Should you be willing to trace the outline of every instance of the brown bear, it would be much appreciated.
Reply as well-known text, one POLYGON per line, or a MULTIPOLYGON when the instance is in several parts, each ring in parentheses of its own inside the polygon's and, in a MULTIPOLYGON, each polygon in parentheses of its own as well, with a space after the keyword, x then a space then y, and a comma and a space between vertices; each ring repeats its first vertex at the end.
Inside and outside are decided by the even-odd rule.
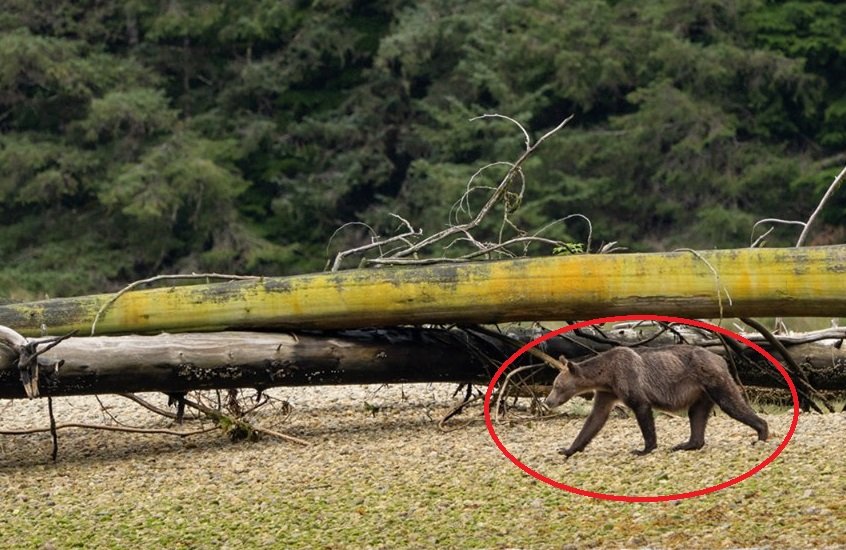
POLYGON ((633 410, 645 441, 643 451, 633 451, 638 455, 645 455, 658 447, 652 408, 670 411, 688 410, 691 434, 688 441, 673 447, 673 450, 695 450, 703 447, 706 424, 715 403, 729 416, 755 429, 760 441, 768 439, 768 425, 746 402, 738 386, 731 377, 724 359, 718 355, 705 349, 689 345, 676 345, 667 347, 635 349, 624 347, 617 347, 578 363, 568 361, 563 355, 560 359, 567 369, 559 373, 545 402, 548 407, 557 407, 577 395, 594 392, 594 405, 581 431, 569 448, 562 448, 558 451, 567 456, 583 450, 605 424, 616 402, 621 402, 633 410))

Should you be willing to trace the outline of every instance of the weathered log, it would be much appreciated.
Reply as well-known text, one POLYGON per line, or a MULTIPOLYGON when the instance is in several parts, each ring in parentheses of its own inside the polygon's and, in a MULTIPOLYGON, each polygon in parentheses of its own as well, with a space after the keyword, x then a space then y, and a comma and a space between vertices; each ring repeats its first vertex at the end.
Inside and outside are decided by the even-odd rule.
POLYGON ((508 321, 586 319, 610 315, 648 313, 692 317, 751 316, 846 316, 846 246, 777 249, 748 249, 648 254, 584 255, 404 268, 356 270, 279 278, 268 278, 127 292, 105 308, 114 295, 97 295, 0 306, 0 323, 27 335, 60 334, 79 329, 79 335, 89 334, 98 311, 105 307, 96 327, 97 334, 234 329, 335 329, 439 323, 496 323, 508 321))
MULTIPOLYGON (((312 385, 419 382, 481 382, 489 377, 455 336, 443 331, 423 333, 404 331, 352 331, 341 334, 314 336, 298 334, 247 332, 199 333, 171 335, 71 338, 41 356, 38 388, 41 396, 74 395, 152 391, 178 392, 202 389, 246 388, 312 385), (59 361, 64 362, 57 369, 51 367, 59 361)), ((25 397, 18 369, 14 367, 12 354, 0 345, 0 399, 25 397)))
MULTIPOLYGON (((410 329, 345 331, 332 334, 293 334, 242 332, 167 334, 152 336, 129 336, 70 338, 40 356, 41 364, 37 379, 38 394, 42 396, 74 395, 152 391, 175 393, 199 389, 260 388, 284 386, 430 382, 468 382, 487 385, 496 367, 514 351, 514 347, 481 335, 470 335, 460 330, 410 329), (52 366, 63 361, 58 370, 52 366)), ((805 344, 791 347, 797 361, 805 364, 808 377, 817 389, 846 389, 846 351, 829 346, 805 344)), ((26 397, 13 354, 0 345, 0 398, 26 397)), ((782 388, 784 382, 767 362, 760 362, 762 370, 738 364, 743 383, 782 388)), ((547 340, 546 352, 557 357, 560 353, 575 359, 585 354, 584 341, 576 345, 565 338, 547 340)), ((542 369, 532 381, 538 384, 549 384, 556 373, 553 369, 542 369)), ((537 361, 525 355, 523 363, 537 361)), ((723 353, 722 347, 713 347, 714 352, 723 353)))
MULTIPOLYGON (((833 346, 809 343, 790 346, 786 349, 805 374, 809 383, 818 390, 846 390, 846 349, 841 349, 833 346)), ((769 362, 753 350, 749 350, 744 354, 750 361, 754 362, 757 368, 737 364, 744 384, 767 387, 777 387, 781 384, 772 382, 773 374, 778 377, 775 382, 781 382, 781 378, 769 362)), ((782 360, 781 354, 767 345, 761 345, 778 360, 782 360)), ((716 352, 722 353, 722 349, 709 348, 716 352)))

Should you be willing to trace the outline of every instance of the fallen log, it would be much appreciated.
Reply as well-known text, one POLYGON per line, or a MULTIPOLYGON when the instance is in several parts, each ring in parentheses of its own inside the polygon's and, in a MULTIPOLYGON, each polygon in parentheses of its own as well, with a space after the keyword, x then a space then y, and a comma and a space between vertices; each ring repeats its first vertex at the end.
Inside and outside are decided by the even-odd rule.
POLYGON ((89 334, 99 313, 95 334, 207 331, 229 329, 320 330, 408 325, 427 323, 497 323, 509 321, 587 319, 603 316, 640 313, 712 318, 735 316, 846 316, 846 245, 781 249, 748 249, 612 255, 582 255, 414 267, 359 270, 130 291, 118 297, 108 294, 0 306, 0 323, 28 336, 79 331, 80 335, 89 334))
MULTIPOLYGON (((38 396, 76 395, 154 391, 176 393, 198 390, 236 388, 266 388, 284 386, 436 382, 488 384, 494 371, 514 351, 514 347, 487 336, 461 330, 407 329, 345 331, 331 334, 239 332, 167 334, 152 336, 128 336, 69 338, 39 356, 40 367, 35 379, 38 396)), ((790 347, 816 389, 846 390, 846 351, 818 344, 804 344, 790 347)), ((8 347, 0 345, 0 398, 26 398, 15 356, 8 347)), ((750 357, 759 367, 739 362, 738 368, 742 383, 769 387, 784 387, 784 382, 773 367, 753 352, 750 357)), ((561 354, 575 359, 586 356, 589 341, 570 336, 575 340, 556 338, 547 341, 545 351, 556 357, 561 354)), ((556 373, 552 368, 539 369, 528 382, 541 385, 550 383, 556 373)), ((520 365, 538 361, 526 353, 520 365)), ((712 346, 714 352, 725 353, 721 346, 712 346)))
MULTIPOLYGON (((455 336, 445 332, 413 332, 401 331, 363 331, 321 336, 298 334, 247 332, 164 334, 153 336, 137 336, 70 338, 40 357, 38 388, 40 396, 76 395, 154 391, 176 393, 194 390, 314 385, 421 382, 480 382, 490 378, 455 336)), ((17 398, 26 397, 12 353, 0 345, 0 398, 17 398)))

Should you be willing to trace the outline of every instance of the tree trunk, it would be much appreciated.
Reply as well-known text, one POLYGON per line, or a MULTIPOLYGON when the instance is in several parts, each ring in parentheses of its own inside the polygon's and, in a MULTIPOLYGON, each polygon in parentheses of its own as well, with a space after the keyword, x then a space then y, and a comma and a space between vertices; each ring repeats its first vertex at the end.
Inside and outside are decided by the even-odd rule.
MULTIPOLYGON (((457 330, 419 329, 348 331, 331 334, 291 334, 248 332, 205 333, 149 336, 70 338, 40 356, 40 367, 37 378, 38 394, 42 396, 74 395, 152 391, 172 393, 201 389, 252 388, 311 385, 379 383, 442 382, 468 382, 487 385, 498 365, 513 353, 514 347, 486 336, 457 330), (64 361, 58 369, 53 366, 60 361, 64 361)), ((808 364, 806 371, 811 382, 819 389, 846 389, 846 352, 830 346, 804 344, 793 348, 797 362, 808 364)), ((0 345, 0 398, 19 398, 25 396, 13 353, 0 345)), ((743 383, 784 388, 784 381, 771 365, 762 362, 763 371, 739 361, 738 367, 743 383)), ((586 339, 577 345, 565 339, 547 340, 546 352, 556 357, 563 354, 575 359, 585 352, 586 339)), ((557 372, 548 368, 540 370, 530 382, 541 385, 550 383, 557 372)), ((526 353, 518 365, 538 361, 526 353)), ((712 347, 713 351, 722 353, 722 347, 712 347)), ((536 335, 522 337, 527 341, 536 335)))
MULTIPOLYGON (((486 374, 454 337, 443 331, 432 333, 412 333, 405 331, 364 331, 320 336, 249 332, 201 333, 172 335, 71 338, 40 356, 39 395, 74 395, 152 391, 175 392, 203 389, 345 384, 456 381, 484 381, 486 374), (52 367, 58 361, 64 362, 57 370, 52 367)), ((7 351, 5 356, 0 353, 0 398, 25 397, 18 370, 12 366, 12 355, 7 351)))
MULTIPOLYGON (((371 269, 165 288, 127 292, 106 308, 96 326, 96 334, 236 329, 335 329, 437 323, 494 323, 510 321, 586 319, 610 315, 648 313, 692 317, 767 316, 846 316, 846 246, 779 249, 745 249, 695 252, 688 251, 654 254, 582 255, 402 268, 371 269)), ((90 333, 96 314, 114 295, 97 295, 0 306, 0 323, 26 335, 59 334, 78 329, 81 335, 90 333)))

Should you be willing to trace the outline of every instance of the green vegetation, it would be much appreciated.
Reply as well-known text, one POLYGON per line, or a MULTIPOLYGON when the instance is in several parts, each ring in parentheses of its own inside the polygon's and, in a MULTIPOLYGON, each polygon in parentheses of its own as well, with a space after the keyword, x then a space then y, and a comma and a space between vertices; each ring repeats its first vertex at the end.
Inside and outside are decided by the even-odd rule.
MULTIPOLYGON (((595 242, 615 240, 635 250, 748 245, 752 222, 765 216, 804 220, 843 161, 846 135, 846 5, 836 2, 729 0, 646 2, 610 0, 538 0, 518 3, 423 0, 416 2, 230 0, 70 1, 39 3, 9 0, 0 16, 0 259, 0 301, 110 290, 134 279, 165 272, 218 271, 272 275, 322 270, 330 235, 345 222, 364 221, 383 235, 395 230, 394 211, 428 232, 441 229, 472 173, 489 162, 515 159, 523 140, 515 126, 498 120, 468 121, 472 116, 495 112, 514 117, 540 136, 572 113, 575 119, 527 163, 528 194, 513 219, 527 229, 576 212, 592 218, 595 242)), ((816 242, 843 241, 846 201, 841 194, 825 211, 816 242)), ((548 236, 568 242, 585 241, 586 226, 575 218, 549 229, 548 236)), ((357 226, 334 237, 332 248, 360 245, 370 236, 357 226)), ((795 241, 796 227, 782 227, 768 239, 774 245, 795 241)), ((490 169, 479 182, 498 175, 490 169)))

